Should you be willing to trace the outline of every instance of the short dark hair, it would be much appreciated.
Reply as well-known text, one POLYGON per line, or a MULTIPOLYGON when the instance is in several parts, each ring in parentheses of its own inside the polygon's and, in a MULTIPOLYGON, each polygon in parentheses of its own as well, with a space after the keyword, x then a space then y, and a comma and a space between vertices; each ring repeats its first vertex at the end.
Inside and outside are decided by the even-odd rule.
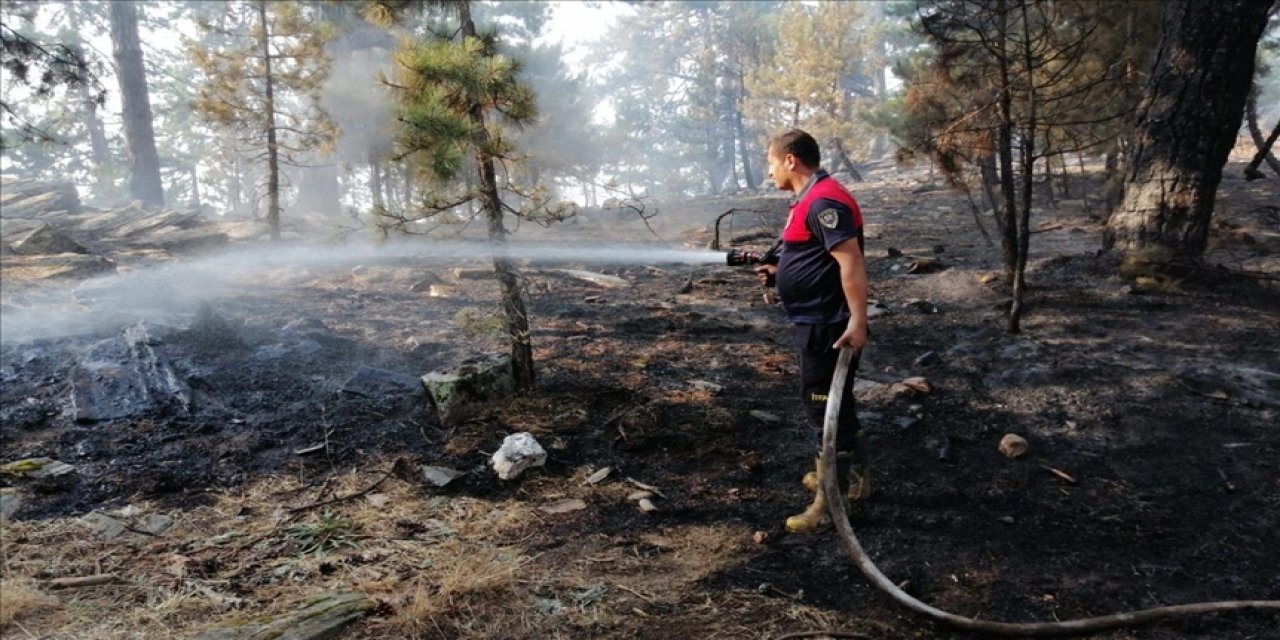
POLYGON ((772 136, 769 141, 769 150, 781 155, 790 154, 794 156, 807 167, 814 169, 820 168, 821 158, 818 142, 808 133, 799 129, 791 129, 772 136))

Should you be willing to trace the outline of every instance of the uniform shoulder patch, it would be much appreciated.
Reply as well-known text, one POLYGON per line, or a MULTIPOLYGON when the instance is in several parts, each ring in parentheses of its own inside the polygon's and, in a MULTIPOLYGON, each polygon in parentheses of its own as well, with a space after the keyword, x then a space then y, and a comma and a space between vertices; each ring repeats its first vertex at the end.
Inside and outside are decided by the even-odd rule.
POLYGON ((834 229, 837 227, 839 220, 838 216, 839 212, 833 208, 823 209, 818 215, 817 218, 821 225, 829 229, 834 229))

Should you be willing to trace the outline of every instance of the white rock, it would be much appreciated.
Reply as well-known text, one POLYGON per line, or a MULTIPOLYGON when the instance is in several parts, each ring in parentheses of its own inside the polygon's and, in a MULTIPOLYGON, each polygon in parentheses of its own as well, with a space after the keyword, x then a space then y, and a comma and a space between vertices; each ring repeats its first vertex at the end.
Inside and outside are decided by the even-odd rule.
POLYGON ((429 483, 437 487, 444 487, 465 474, 460 471, 446 467, 423 465, 421 469, 424 479, 429 483))
POLYGON ((528 468, 545 465, 547 453, 531 434, 524 432, 508 435, 504 440, 502 446, 492 455, 492 465, 499 478, 503 480, 510 480, 517 477, 528 468))

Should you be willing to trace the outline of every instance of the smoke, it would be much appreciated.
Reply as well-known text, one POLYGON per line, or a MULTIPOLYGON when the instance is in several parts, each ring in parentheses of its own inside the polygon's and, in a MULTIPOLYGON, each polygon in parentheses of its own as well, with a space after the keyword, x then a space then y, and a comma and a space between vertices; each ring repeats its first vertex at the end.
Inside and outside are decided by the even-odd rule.
MULTIPOLYGON (((113 331, 130 322, 144 319, 167 324, 184 324, 202 302, 238 296, 273 285, 288 286, 307 279, 364 265, 412 266, 427 269, 473 264, 482 266, 491 264, 496 246, 483 242, 451 241, 402 241, 383 244, 365 243, 342 245, 284 245, 265 250, 261 247, 248 247, 213 256, 177 263, 170 263, 84 281, 68 288, 45 292, 40 300, 26 306, 6 306, 0 329, 0 342, 15 342, 113 331)), ((533 265, 618 264, 725 264, 725 253, 716 251, 691 251, 658 244, 511 243, 496 247, 508 259, 533 265)))

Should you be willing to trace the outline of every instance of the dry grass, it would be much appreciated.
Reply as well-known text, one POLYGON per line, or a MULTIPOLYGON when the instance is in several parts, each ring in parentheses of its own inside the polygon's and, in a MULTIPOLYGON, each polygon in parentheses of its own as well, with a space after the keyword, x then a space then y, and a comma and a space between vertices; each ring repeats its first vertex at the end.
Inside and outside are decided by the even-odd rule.
POLYGON ((35 581, 28 578, 0 578, 0 629, 5 629, 22 621, 48 612, 58 606, 58 600, 39 589, 35 581))

